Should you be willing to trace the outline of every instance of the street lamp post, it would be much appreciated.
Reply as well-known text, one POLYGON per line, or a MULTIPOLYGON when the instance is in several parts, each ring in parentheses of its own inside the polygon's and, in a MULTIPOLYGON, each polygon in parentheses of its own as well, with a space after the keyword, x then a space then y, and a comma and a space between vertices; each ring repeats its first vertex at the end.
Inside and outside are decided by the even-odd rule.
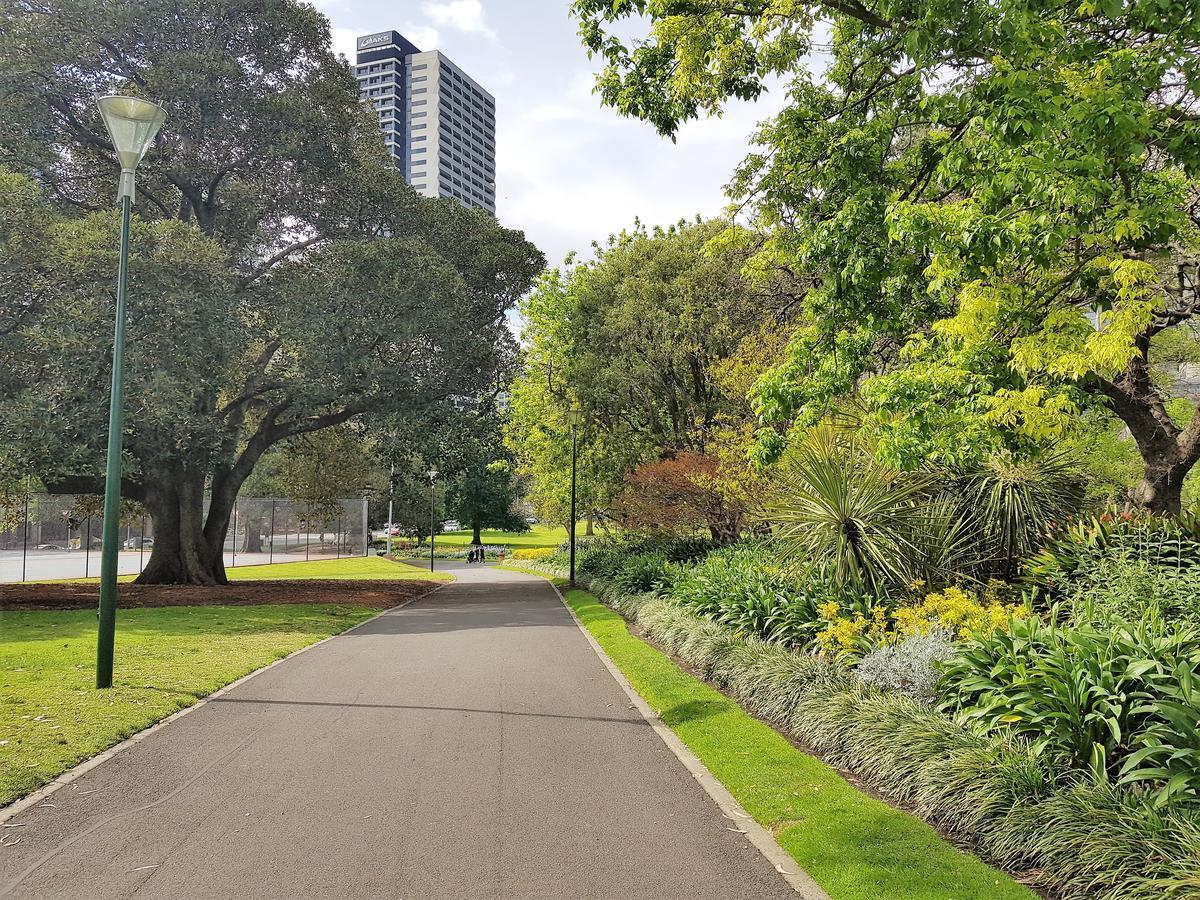
POLYGON ((134 97, 111 95, 97 98, 97 104, 120 163, 118 197, 121 208, 121 222, 110 401, 103 527, 96 676, 96 687, 111 688, 112 680, 116 613, 123 411, 122 401, 125 311, 129 239, 132 204, 135 197, 135 169, 148 150, 165 118, 165 110, 157 104, 134 97))
POLYGON ((430 571, 434 572, 434 549, 436 525, 435 526, 436 514, 436 484, 435 480, 438 473, 435 468, 431 468, 427 473, 429 477, 431 485, 431 522, 430 545, 430 571))
POLYGON ((395 473, 395 465, 393 462, 390 469, 389 486, 389 498, 386 528, 385 547, 385 557, 390 558, 392 550, 393 508, 395 473))
POLYGON ((573 404, 568 413, 568 420, 571 430, 571 483, 569 540, 570 538, 569 565, 569 585, 573 588, 576 583, 576 534, 577 512, 577 428, 580 422, 581 413, 573 404))

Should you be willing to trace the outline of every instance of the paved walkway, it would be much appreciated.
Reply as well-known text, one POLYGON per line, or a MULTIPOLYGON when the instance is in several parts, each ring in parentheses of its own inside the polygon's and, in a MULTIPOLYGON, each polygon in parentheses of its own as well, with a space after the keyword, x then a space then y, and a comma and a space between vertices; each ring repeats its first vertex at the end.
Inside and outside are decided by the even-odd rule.
POLYGON ((796 896, 771 866, 732 825, 635 710, 545 581, 513 573, 450 564, 460 581, 274 667, 117 755, 13 821, 24 825, 4 832, 21 843, 0 850, 0 897, 143 897, 636 898, 784 898, 796 896))

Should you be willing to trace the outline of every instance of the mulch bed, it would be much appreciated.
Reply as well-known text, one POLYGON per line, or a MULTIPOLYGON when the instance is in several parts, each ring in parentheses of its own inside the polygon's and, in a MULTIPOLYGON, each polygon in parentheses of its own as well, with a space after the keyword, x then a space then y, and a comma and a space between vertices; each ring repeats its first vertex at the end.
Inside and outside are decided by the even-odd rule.
MULTIPOLYGON (((435 582, 420 580, 360 580, 307 579, 243 582, 225 586, 161 585, 120 584, 117 605, 123 608, 210 605, 330 604, 386 609, 415 598, 438 586, 435 582)), ((98 585, 57 583, 53 584, 0 584, 0 611, 95 609, 98 601, 98 585)))

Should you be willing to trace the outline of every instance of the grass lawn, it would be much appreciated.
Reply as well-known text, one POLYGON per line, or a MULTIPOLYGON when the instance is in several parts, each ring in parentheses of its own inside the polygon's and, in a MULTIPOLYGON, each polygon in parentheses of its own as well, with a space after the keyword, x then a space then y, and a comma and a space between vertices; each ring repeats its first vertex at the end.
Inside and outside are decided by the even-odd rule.
MULTIPOLYGON (((434 572, 403 562, 393 562, 377 556, 309 561, 302 561, 232 567, 225 569, 231 581, 314 579, 361 580, 414 579, 444 582, 453 580, 453 575, 445 572, 434 572)), ((98 583, 98 578, 68 579, 73 583, 98 583)), ((118 577, 120 582, 131 582, 138 576, 131 574, 118 577)))
POLYGON ((575 590, 566 594, 570 605, 607 654, 649 704, 758 822, 772 831, 781 845, 835 900, 1004 900, 1036 897, 1034 893, 973 856, 954 848, 922 821, 858 791, 824 763, 796 749, 775 730, 744 712, 734 701, 680 669, 667 656, 630 634, 623 619, 585 591, 575 590))
MULTIPOLYGON (((491 545, 503 545, 513 548, 528 548, 555 547, 566 541, 568 537, 566 528, 562 526, 550 526, 543 524, 533 524, 529 531, 522 533, 488 530, 482 530, 481 535, 483 543, 491 545)), ((471 543, 473 533, 469 530, 454 531, 436 535, 435 545, 452 546, 465 546, 471 543)), ((582 535, 582 522, 577 534, 582 535)))
POLYGON ((117 631, 115 684, 110 690, 98 691, 93 687, 97 615, 92 611, 0 612, 0 806, 16 800, 78 763, 240 677, 310 643, 339 632, 380 612, 376 609, 339 605, 284 605, 147 608, 121 610, 117 631))
POLYGON ((453 574, 437 571, 431 573, 427 568, 402 562, 394 562, 377 556, 303 562, 293 562, 231 568, 226 570, 231 581, 283 580, 296 579, 375 580, 412 579, 444 582, 453 581, 453 574))

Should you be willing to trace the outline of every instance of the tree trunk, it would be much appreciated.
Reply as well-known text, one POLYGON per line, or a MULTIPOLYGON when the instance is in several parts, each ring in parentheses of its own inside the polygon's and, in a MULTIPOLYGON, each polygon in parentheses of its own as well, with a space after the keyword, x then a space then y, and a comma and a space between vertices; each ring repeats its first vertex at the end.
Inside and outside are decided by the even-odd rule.
POLYGON ((144 501, 153 523, 154 544, 146 566, 135 582, 141 584, 178 584, 217 585, 228 584, 222 553, 224 537, 228 526, 228 515, 216 534, 207 532, 204 520, 204 476, 193 473, 153 473, 147 482, 144 501))
POLYGON ((262 530, 263 522, 261 518, 253 517, 246 520, 244 531, 244 538, 241 552, 254 553, 259 553, 263 552, 262 530))
POLYGON ((1143 479, 1131 493, 1131 499, 1148 512, 1161 516, 1178 516, 1181 511, 1181 493, 1185 478, 1200 458, 1200 412, 1185 427, 1178 426, 1168 413, 1165 393, 1153 382, 1148 362, 1148 338, 1139 339, 1139 353, 1119 376, 1110 381, 1099 380, 1100 391, 1108 398, 1114 412, 1127 426, 1137 446, 1143 462, 1143 479))
POLYGON ((481 538, 481 525, 477 522, 472 524, 472 543, 477 545, 482 543, 481 538))
POLYGON ((594 520, 592 514, 589 513, 586 518, 585 536, 594 536, 594 520))
POLYGON ((1147 462, 1145 466, 1142 480, 1131 493, 1131 499, 1140 506, 1154 515, 1175 517, 1180 514, 1182 507, 1182 490, 1188 467, 1174 467, 1157 465, 1147 462))

